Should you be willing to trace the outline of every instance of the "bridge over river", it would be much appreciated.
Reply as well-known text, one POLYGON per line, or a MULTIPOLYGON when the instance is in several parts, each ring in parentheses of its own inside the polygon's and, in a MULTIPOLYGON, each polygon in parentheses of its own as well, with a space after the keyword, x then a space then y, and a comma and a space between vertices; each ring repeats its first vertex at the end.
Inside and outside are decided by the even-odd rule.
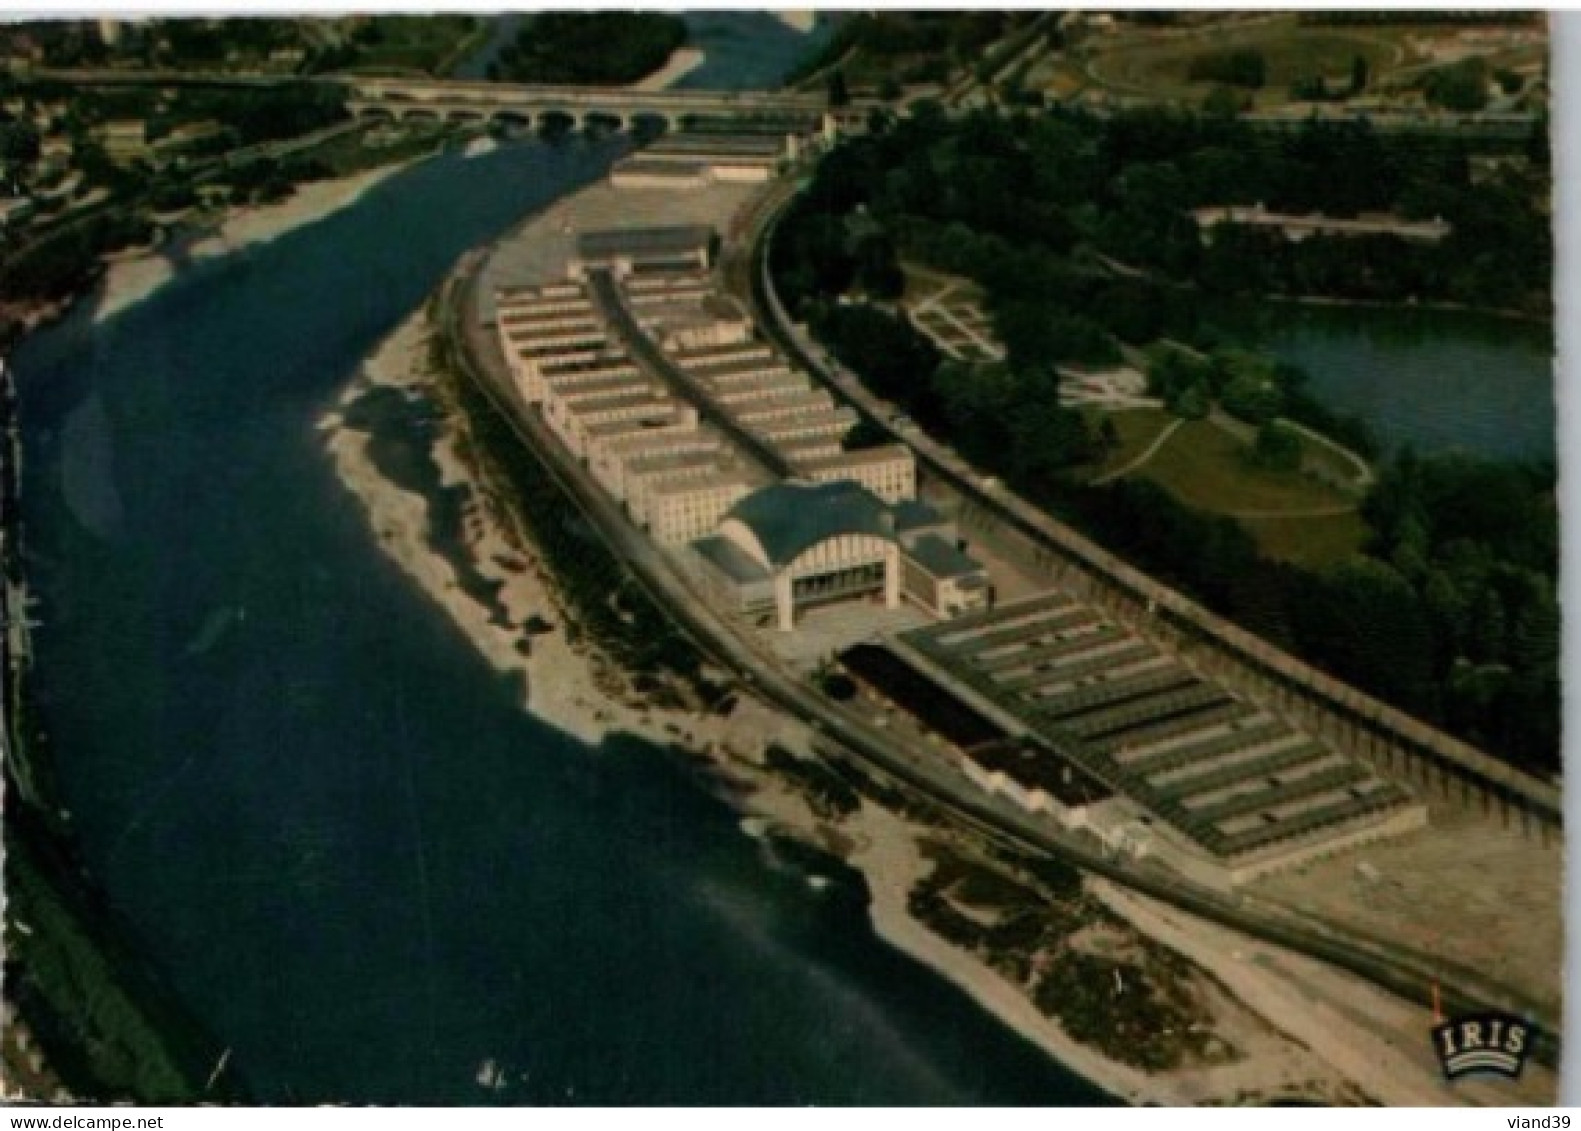
MULTIPOLYGON (((659 120, 672 130, 695 118, 770 123, 804 129, 817 125, 829 110, 826 94, 776 90, 645 90, 629 86, 544 85, 414 77, 342 74, 313 77, 111 69, 36 69, 24 76, 31 80, 85 86, 209 86, 262 89, 306 82, 338 86, 346 91, 348 111, 361 118, 421 119, 460 122, 510 121, 539 125, 554 117, 568 118, 581 127, 598 120, 627 126, 640 117, 659 120)), ((866 121, 867 109, 854 104, 840 112, 853 123, 866 121)))
POLYGON ((340 80, 348 89, 348 109, 358 117, 427 118, 457 122, 503 120, 534 124, 558 116, 585 125, 600 119, 626 125, 639 118, 662 120, 672 130, 693 119, 755 120, 806 128, 817 124, 828 110, 826 95, 779 91, 645 90, 628 87, 559 86, 445 80, 345 77, 340 80))

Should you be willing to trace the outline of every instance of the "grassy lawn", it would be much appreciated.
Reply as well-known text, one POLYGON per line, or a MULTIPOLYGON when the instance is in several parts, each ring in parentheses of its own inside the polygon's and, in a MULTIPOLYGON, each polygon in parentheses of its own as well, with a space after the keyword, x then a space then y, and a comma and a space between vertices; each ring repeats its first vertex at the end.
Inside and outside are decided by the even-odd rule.
POLYGON ((1148 408, 1105 413, 1102 409, 1085 409, 1084 414, 1094 428, 1100 427, 1105 415, 1113 422, 1121 443, 1101 462, 1090 469, 1090 478, 1097 478, 1124 467, 1142 454, 1175 418, 1167 410, 1148 408))
POLYGON ((1217 29, 1211 38, 1193 37, 1184 39, 1132 38, 1101 50, 1090 66, 1093 76, 1123 92, 1197 101, 1211 89, 1213 83, 1190 83, 1186 77, 1193 57, 1208 51, 1247 49, 1259 51, 1266 60, 1266 83, 1256 94, 1258 105, 1265 106, 1286 102, 1292 80, 1317 72, 1334 79, 1348 79, 1353 58, 1364 56, 1375 79, 1395 66, 1403 54, 1389 31, 1381 34, 1336 28, 1300 26, 1292 16, 1271 20, 1217 29))
POLYGON ((1303 458, 1304 464, 1313 465, 1321 469, 1323 474, 1330 475, 1341 481, 1348 482, 1355 482, 1361 471, 1354 461, 1346 457, 1329 445, 1302 436, 1303 458))
POLYGON ((1210 512, 1227 513, 1246 511, 1298 511, 1350 505, 1351 499, 1296 473, 1271 472, 1252 467, 1244 460, 1242 442, 1208 421, 1191 421, 1181 428, 1159 452, 1135 473, 1161 484, 1187 504, 1210 512))
POLYGON ((1327 516, 1258 518, 1241 518, 1239 523, 1255 537, 1262 552, 1272 558, 1311 568, 1320 569, 1338 563, 1361 551, 1369 530, 1357 512, 1343 514, 1327 516))
POLYGON ((359 44, 357 59, 349 70, 402 70, 441 74, 455 64, 468 48, 480 45, 488 30, 481 22, 465 16, 384 16, 371 17, 368 41, 359 44))

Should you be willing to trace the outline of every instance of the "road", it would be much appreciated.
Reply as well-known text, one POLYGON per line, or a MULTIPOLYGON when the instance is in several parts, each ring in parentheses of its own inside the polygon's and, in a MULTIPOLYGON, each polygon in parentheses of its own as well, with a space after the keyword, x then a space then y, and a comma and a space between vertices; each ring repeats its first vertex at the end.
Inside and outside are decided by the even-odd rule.
MULTIPOLYGON (((1198 915, 1333 964, 1418 1003, 1430 1004, 1430 987, 1437 979, 1451 1011, 1496 1006, 1531 1015, 1552 1032, 1558 1026, 1535 1005, 1470 969, 1400 951, 1383 941, 1352 936, 1186 882, 1160 865, 1110 858, 1096 840, 1068 835, 981 791, 944 761, 909 751, 849 708, 834 703, 785 670, 773 656, 713 610, 671 560, 629 523, 618 505, 589 479, 516 390, 491 328, 481 323, 478 286, 485 254, 474 254, 459 268, 440 302, 441 330, 465 376, 483 392, 611 550, 630 568, 634 580, 708 658, 738 677, 750 691, 799 718, 859 762, 930 799, 954 817, 1036 857, 1058 859, 1198 915)), ((1556 1063, 1557 1041, 1545 1036, 1535 1054, 1546 1063, 1556 1063)), ((773 193, 751 215, 756 220, 772 214, 773 193)), ((740 278, 739 254, 726 270, 740 278)), ((798 348, 786 352, 807 365, 798 348)))

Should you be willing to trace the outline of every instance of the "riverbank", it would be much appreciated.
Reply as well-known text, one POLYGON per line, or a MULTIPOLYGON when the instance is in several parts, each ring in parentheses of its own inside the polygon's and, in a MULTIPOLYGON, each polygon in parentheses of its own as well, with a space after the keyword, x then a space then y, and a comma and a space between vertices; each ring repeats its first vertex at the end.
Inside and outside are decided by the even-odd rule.
POLYGON ((1296 306, 1372 309, 1386 311, 1458 314, 1514 321, 1534 326, 1553 328, 1555 323, 1554 314, 1544 315, 1513 308, 1489 307, 1443 301, 1383 300, 1314 295, 1268 294, 1259 297, 1263 301, 1296 306))
MULTIPOLYGON (((1507 1095, 1445 1090, 1423 1035, 1432 1024, 1425 1012, 1308 962, 1293 981, 1291 956, 1089 880, 1085 886, 1136 933, 1187 957, 1195 969, 1182 980, 1233 1057, 1153 1073, 1116 1061, 1073 1038, 982 956, 949 942, 912 913, 909 897, 932 870, 925 853, 941 839, 927 821, 889 811, 867 799, 852 813, 831 812, 766 763, 769 744, 806 756, 812 738, 801 724, 743 696, 727 716, 648 707, 619 667, 571 627, 575 622, 541 556, 509 516, 490 511, 477 469, 468 466, 461 421, 447 415, 436 422, 430 449, 446 490, 462 493, 462 544, 468 567, 497 587, 492 602, 469 595, 445 549, 435 545, 432 502, 383 476, 369 451, 373 436, 348 424, 348 410, 379 388, 436 404, 428 360, 429 324, 420 311, 388 338, 319 424, 339 480, 360 500, 381 550, 435 601, 503 678, 523 680, 522 707, 591 746, 619 733, 681 747, 706 762, 745 816, 745 830, 793 837, 840 857, 862 874, 871 896, 869 913, 877 935, 958 985, 1014 1031, 1112 1094, 1133 1103, 1262 1103, 1285 1098, 1343 1103, 1508 1102, 1507 1095), (531 633, 535 618, 551 629, 531 633), (1377 1018, 1391 1019, 1381 1036, 1377 1018), (1255 969, 1242 956, 1257 953, 1255 969)), ((1543 1092, 1538 1074, 1529 1073, 1534 1103, 1543 1092)))
MULTIPOLYGON (((359 172, 347 177, 311 182, 298 186, 291 196, 278 203, 230 209, 211 232, 182 246, 181 258, 195 263, 269 241, 305 225, 327 217, 355 202, 369 190, 421 158, 417 158, 359 172)), ((95 292, 94 321, 101 324, 149 296, 172 279, 181 266, 165 244, 132 255, 111 260, 95 292)))
POLYGON ((643 91, 661 90, 671 86, 701 66, 707 60, 704 52, 695 48, 682 47, 675 50, 666 64, 659 70, 633 84, 631 89, 643 91))

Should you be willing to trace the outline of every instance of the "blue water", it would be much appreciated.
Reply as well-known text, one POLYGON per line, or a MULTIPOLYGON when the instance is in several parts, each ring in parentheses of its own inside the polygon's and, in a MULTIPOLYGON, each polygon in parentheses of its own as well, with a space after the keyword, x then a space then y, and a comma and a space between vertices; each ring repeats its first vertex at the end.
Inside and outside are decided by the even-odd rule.
POLYGON ((606 168, 620 143, 575 140, 558 148, 528 141, 477 159, 439 158, 387 179, 352 207, 276 241, 192 267, 159 293, 100 328, 79 315, 28 341, 16 355, 27 448, 30 576, 42 600, 35 675, 65 797, 93 873, 190 1010, 233 1054, 231 1066, 260 1100, 437 1103, 1090 1103, 1104 1097, 1002 1027, 952 987, 873 937, 851 876, 823 895, 745 836, 683 756, 627 740, 589 750, 529 716, 440 611, 379 552, 358 503, 337 482, 313 425, 367 353, 435 287, 458 254, 606 168), (487 1091, 474 1078, 488 1058, 503 1068, 506 1087, 487 1091))
POLYGON ((766 12, 724 11, 701 11, 685 13, 689 36, 688 46, 704 50, 706 61, 675 84, 679 89, 762 88, 777 86, 800 59, 823 44, 833 30, 828 13, 821 14, 811 33, 801 33, 766 12))
POLYGON ((1554 343, 1551 327, 1509 319, 1459 312, 1350 307, 1304 307, 1267 303, 1252 316, 1240 318, 1262 345, 1311 374, 1310 392, 1332 408, 1364 417, 1388 450, 1410 444, 1423 454, 1459 450, 1495 459, 1552 459, 1556 450, 1554 343))

